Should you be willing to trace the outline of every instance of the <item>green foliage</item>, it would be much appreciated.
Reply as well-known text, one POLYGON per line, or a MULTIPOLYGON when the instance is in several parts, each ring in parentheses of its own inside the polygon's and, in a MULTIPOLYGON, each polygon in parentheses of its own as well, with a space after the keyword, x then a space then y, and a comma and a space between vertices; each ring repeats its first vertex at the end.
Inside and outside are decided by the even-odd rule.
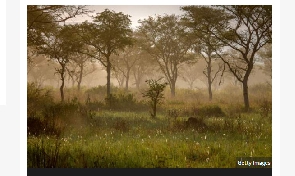
POLYGON ((128 94, 125 93, 121 94, 111 94, 110 97, 105 99, 106 107, 106 108, 110 107, 111 110, 129 111, 131 110, 136 111, 140 110, 145 109, 146 106, 145 105, 143 102, 140 102, 136 100, 133 94, 128 94))
POLYGON ((27 86, 27 116, 30 117, 38 117, 43 110, 45 108, 49 106, 54 103, 53 102, 52 91, 50 90, 45 89, 38 86, 34 83, 28 83, 27 86))
POLYGON ((175 95, 175 86, 179 71, 178 71, 181 64, 195 59, 195 55, 190 52, 192 46, 195 42, 194 38, 191 37, 187 29, 183 24, 180 19, 180 17, 174 14, 170 15, 166 15, 168 14, 162 16, 158 15, 154 17, 150 17, 138 22, 142 24, 139 28, 139 32, 143 34, 144 37, 143 42, 143 49, 149 53, 157 62, 163 75, 164 75, 170 86, 171 94, 173 98, 175 95))
POLYGON ((120 50, 124 50, 125 46, 132 45, 132 33, 130 16, 126 15, 121 12, 117 13, 108 9, 106 9, 102 12, 93 17, 93 23, 85 22, 80 25, 80 35, 82 40, 88 47, 85 52, 88 55, 96 59, 106 68, 107 74, 107 97, 110 98, 111 90, 111 63, 110 56, 117 53, 120 50), (89 48, 93 48, 90 51, 89 48))
POLYGON ((28 135, 36 135, 34 136, 43 135, 51 135, 60 136, 68 125, 86 124, 94 115, 89 107, 78 102, 77 98, 73 98, 70 102, 54 102, 50 90, 43 89, 37 86, 33 83, 28 83, 27 90, 27 131, 28 135))
POLYGON ((147 90, 143 93, 143 97, 145 97, 149 98, 149 102, 152 109, 151 115, 154 119, 156 117, 157 105, 161 103, 161 101, 164 97, 164 96, 163 92, 165 88, 168 84, 169 83, 162 83, 158 82, 162 79, 157 80, 149 79, 151 80, 146 80, 147 85, 148 83, 149 89, 147 90))
POLYGON ((30 166, 34 168, 54 168, 58 167, 58 162, 62 161, 63 160, 60 155, 61 144, 61 140, 57 138, 49 139, 53 142, 49 142, 44 139, 44 137, 41 137, 39 141, 33 145, 28 145, 27 152, 28 164, 29 168, 30 166))
MULTIPOLYGON (((103 100, 102 96, 103 97, 105 97, 107 93, 106 86, 104 85, 98 85, 100 86, 93 87, 86 90, 85 93, 88 97, 88 95, 92 98, 90 99, 94 99, 94 98, 103 100)), ((111 85, 112 92, 115 94, 120 93, 122 93, 121 89, 113 85, 111 85)))
MULTIPOLYGON (((117 50, 118 49, 123 49, 126 45, 130 45, 132 42, 131 35, 132 33, 130 16, 126 15, 121 12, 115 13, 117 12, 106 9, 102 12, 97 14, 97 16, 93 17, 93 21, 95 22, 97 30, 98 37, 100 41, 96 44, 101 45, 101 47, 106 47, 113 51, 117 50), (108 44, 113 44, 111 45, 108 44)), ((100 51, 104 52, 104 49, 100 51)))
POLYGON ((207 105, 203 106, 199 108, 194 109, 194 111, 197 116, 206 117, 221 117, 225 116, 225 114, 222 110, 218 105, 207 105))

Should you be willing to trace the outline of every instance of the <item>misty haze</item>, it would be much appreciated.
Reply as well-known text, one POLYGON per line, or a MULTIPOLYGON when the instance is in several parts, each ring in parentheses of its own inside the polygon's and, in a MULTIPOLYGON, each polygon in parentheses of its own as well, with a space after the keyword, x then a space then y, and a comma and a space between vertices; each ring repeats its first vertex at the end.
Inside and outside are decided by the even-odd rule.
POLYGON ((27 5, 27 168, 236 168, 236 157, 272 157, 272 6, 263 5, 253 6, 120 6, 77 6, 27 5))

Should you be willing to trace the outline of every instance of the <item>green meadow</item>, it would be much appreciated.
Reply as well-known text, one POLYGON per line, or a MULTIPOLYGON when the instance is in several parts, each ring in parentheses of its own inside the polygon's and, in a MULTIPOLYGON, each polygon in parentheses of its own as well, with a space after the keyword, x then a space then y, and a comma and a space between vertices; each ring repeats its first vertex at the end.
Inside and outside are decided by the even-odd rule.
POLYGON ((28 84, 28 123, 27 146, 27 168, 34 168, 234 168, 236 164, 236 157, 272 157, 272 124, 271 87, 262 84, 250 87, 251 110, 246 113, 243 108, 243 101, 240 88, 234 87, 228 87, 216 92, 214 101, 208 101, 206 90, 198 90, 176 89, 177 97, 169 99, 169 90, 165 91, 165 99, 158 109, 157 118, 152 118, 150 114, 150 108, 144 99, 135 92, 124 93, 123 89, 115 89, 114 98, 111 109, 98 94, 100 88, 84 89, 78 93, 76 89, 67 89, 68 100, 62 103, 58 101, 58 90, 51 88, 40 88, 33 84, 28 84), (196 117, 203 123, 191 125, 187 123, 188 117, 196 117), (205 125, 206 129, 200 131, 200 125, 205 125))

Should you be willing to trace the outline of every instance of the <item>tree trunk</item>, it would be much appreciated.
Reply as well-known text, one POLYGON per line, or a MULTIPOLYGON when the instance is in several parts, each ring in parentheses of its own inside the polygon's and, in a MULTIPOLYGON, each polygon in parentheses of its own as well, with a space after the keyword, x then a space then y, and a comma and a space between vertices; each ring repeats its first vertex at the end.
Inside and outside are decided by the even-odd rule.
MULTIPOLYGON (((251 71, 253 68, 253 62, 251 62, 248 64, 248 68, 245 75, 242 84, 243 82, 243 94, 244 100, 245 110, 247 113, 250 109, 249 101, 248 92, 248 81, 251 71)), ((252 59, 254 58, 250 59, 250 60, 254 60, 252 59)))
POLYGON ((176 82, 175 81, 171 81, 171 97, 175 97, 175 86, 176 82))
POLYGON ((153 103, 153 112, 152 117, 155 118, 156 118, 156 115, 157 103, 155 100, 153 103))
POLYGON ((110 58, 108 56, 107 59, 107 98, 110 98, 110 82, 111 68, 110 58))
POLYGON ((60 75, 61 73, 61 79, 62 83, 60 87, 60 89, 61 101, 64 102, 64 89, 63 91, 64 87, 64 83, 65 79, 64 77, 65 69, 63 66, 60 75))
POLYGON ((245 110, 248 111, 249 111, 250 106, 249 105, 248 89, 248 76, 247 78, 245 77, 243 81, 243 92, 244 102, 245 110))
MULTIPOLYGON (((209 97, 209 101, 212 101, 212 85, 211 81, 208 81, 208 89, 209 97)), ((209 79, 209 78, 208 77, 208 79, 209 79)))
POLYGON ((138 69, 136 74, 134 71, 133 75, 135 80, 135 84, 138 91, 139 90, 141 78, 138 73, 139 71, 138 69))
POLYGON ((136 81, 136 87, 138 91, 140 88, 140 82, 138 81, 136 81))
POLYGON ((207 71, 208 85, 209 100, 210 101, 212 101, 212 85, 211 70, 212 72, 211 67, 211 58, 210 54, 208 59, 210 60, 207 62, 207 71))
POLYGON ((78 83, 78 91, 80 91, 82 79, 83 73, 83 66, 80 66, 80 71, 78 83))
POLYGON ((128 91, 129 85, 128 86, 129 82, 129 78, 130 70, 127 70, 126 77, 126 82, 125 91, 128 91))

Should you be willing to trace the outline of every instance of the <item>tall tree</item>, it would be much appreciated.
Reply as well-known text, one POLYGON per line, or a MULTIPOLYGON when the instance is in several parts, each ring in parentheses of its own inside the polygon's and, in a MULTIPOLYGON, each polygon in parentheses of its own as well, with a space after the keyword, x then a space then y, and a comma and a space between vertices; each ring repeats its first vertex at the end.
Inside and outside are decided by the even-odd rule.
POLYGON ((60 88, 60 92, 61 100, 63 103, 64 99, 64 89, 66 72, 66 68, 74 51, 77 50, 74 48, 78 48, 82 47, 80 42, 72 43, 72 39, 73 35, 71 33, 71 28, 67 26, 60 26, 56 28, 56 29, 49 33, 45 33, 42 37, 43 37, 43 44, 38 46, 37 50, 39 54, 43 54, 47 56, 59 64, 60 68, 56 68, 56 71, 59 75, 62 82, 60 88))
MULTIPOLYGON (((37 47, 48 44, 48 38, 51 34, 55 33, 56 28, 58 28, 60 23, 65 22, 69 19, 73 18, 78 15, 91 13, 92 11, 86 9, 86 6, 74 5, 68 6, 70 5, 28 5, 27 8, 27 50, 28 54, 27 59, 28 66, 33 66, 35 61, 31 54, 35 54, 34 55, 38 54, 37 47)), ((28 72, 33 67, 29 67, 28 72)))
POLYGON ((202 57, 206 62, 206 68, 203 73, 207 78, 208 92, 210 102, 212 99, 212 84, 216 79, 218 74, 224 71, 225 67, 221 62, 217 62, 218 57, 216 57, 215 51, 222 49, 223 43, 214 36, 210 34, 229 20, 228 19, 229 17, 221 10, 212 8, 210 6, 185 6, 180 8, 185 12, 184 19, 186 25, 191 29, 193 33, 196 38, 197 44, 196 50, 200 53, 202 57), (213 70, 213 64, 214 62, 218 64, 217 70, 213 70))
POLYGON ((116 13, 115 11, 111 11, 107 9, 93 17, 93 22, 91 23, 87 22, 87 21, 81 24, 80 33, 82 40, 86 44, 93 48, 84 53, 96 59, 106 68, 107 74, 107 98, 110 98, 111 92, 110 87, 111 69, 112 65, 111 60, 111 55, 116 54, 120 50, 124 50, 125 47, 132 44, 132 33, 130 16, 126 15, 121 12, 116 13))
POLYGON ((92 59, 88 55, 82 54, 77 52, 72 55, 70 59, 70 67, 67 68, 68 73, 73 82, 72 81, 73 86, 76 81, 77 83, 78 91, 80 91, 83 78, 89 74, 93 73, 97 68, 95 64, 92 59))
POLYGON ((152 79, 152 76, 153 78, 155 71, 156 73, 158 72, 157 68, 157 64, 156 62, 146 50, 144 50, 145 46, 145 39, 144 34, 140 33, 137 29, 133 34, 135 39, 135 45, 138 47, 136 48, 140 51, 136 54, 138 55, 137 62, 134 63, 134 65, 131 70, 133 75, 134 81, 135 87, 136 85, 137 90, 140 90, 140 86, 144 83, 144 80, 152 79))
POLYGON ((112 57, 113 69, 116 72, 120 72, 124 76, 125 84, 125 91, 128 91, 129 86, 129 82, 131 73, 131 70, 139 59, 139 52, 140 54, 139 48, 135 45, 134 45, 126 48, 125 51, 123 51, 119 53, 116 56, 112 57))
POLYGON ((223 30, 217 30, 211 33, 213 35, 223 42, 223 44, 240 53, 239 55, 231 55, 229 58, 226 52, 218 52, 218 54, 226 65, 227 65, 232 74, 237 78, 237 80, 243 84, 243 94, 245 110, 248 111, 250 107, 249 101, 248 90, 248 80, 254 65, 255 61, 255 57, 260 49, 265 45, 272 42, 272 6, 268 5, 253 5, 247 6, 234 5, 230 6, 220 6, 216 8, 221 8, 227 13, 233 16, 233 19, 229 21, 230 22, 223 26, 223 30))
POLYGON ((197 71, 198 67, 197 69, 198 62, 197 64, 193 64, 189 63, 191 64, 187 64, 182 68, 180 70, 181 78, 189 85, 189 89, 193 90, 194 88, 195 82, 200 78, 200 74, 197 72, 198 70, 197 71))
POLYGON ((145 38, 146 42, 145 50, 156 60, 162 72, 165 76, 169 84, 171 92, 171 96, 174 97, 175 95, 175 87, 178 76, 179 67, 189 59, 192 59, 186 56, 191 49, 193 42, 192 38, 187 34, 186 27, 180 22, 180 17, 173 14, 174 15, 169 15, 150 17, 139 22, 142 24, 139 28, 139 32, 143 34, 145 38))
POLYGON ((154 75, 157 64, 155 61, 150 58, 151 56, 143 50, 141 50, 138 57, 139 60, 137 60, 132 68, 132 72, 134 80, 134 83, 138 91, 139 89, 140 91, 140 87, 144 82, 144 80, 151 79, 154 75))

